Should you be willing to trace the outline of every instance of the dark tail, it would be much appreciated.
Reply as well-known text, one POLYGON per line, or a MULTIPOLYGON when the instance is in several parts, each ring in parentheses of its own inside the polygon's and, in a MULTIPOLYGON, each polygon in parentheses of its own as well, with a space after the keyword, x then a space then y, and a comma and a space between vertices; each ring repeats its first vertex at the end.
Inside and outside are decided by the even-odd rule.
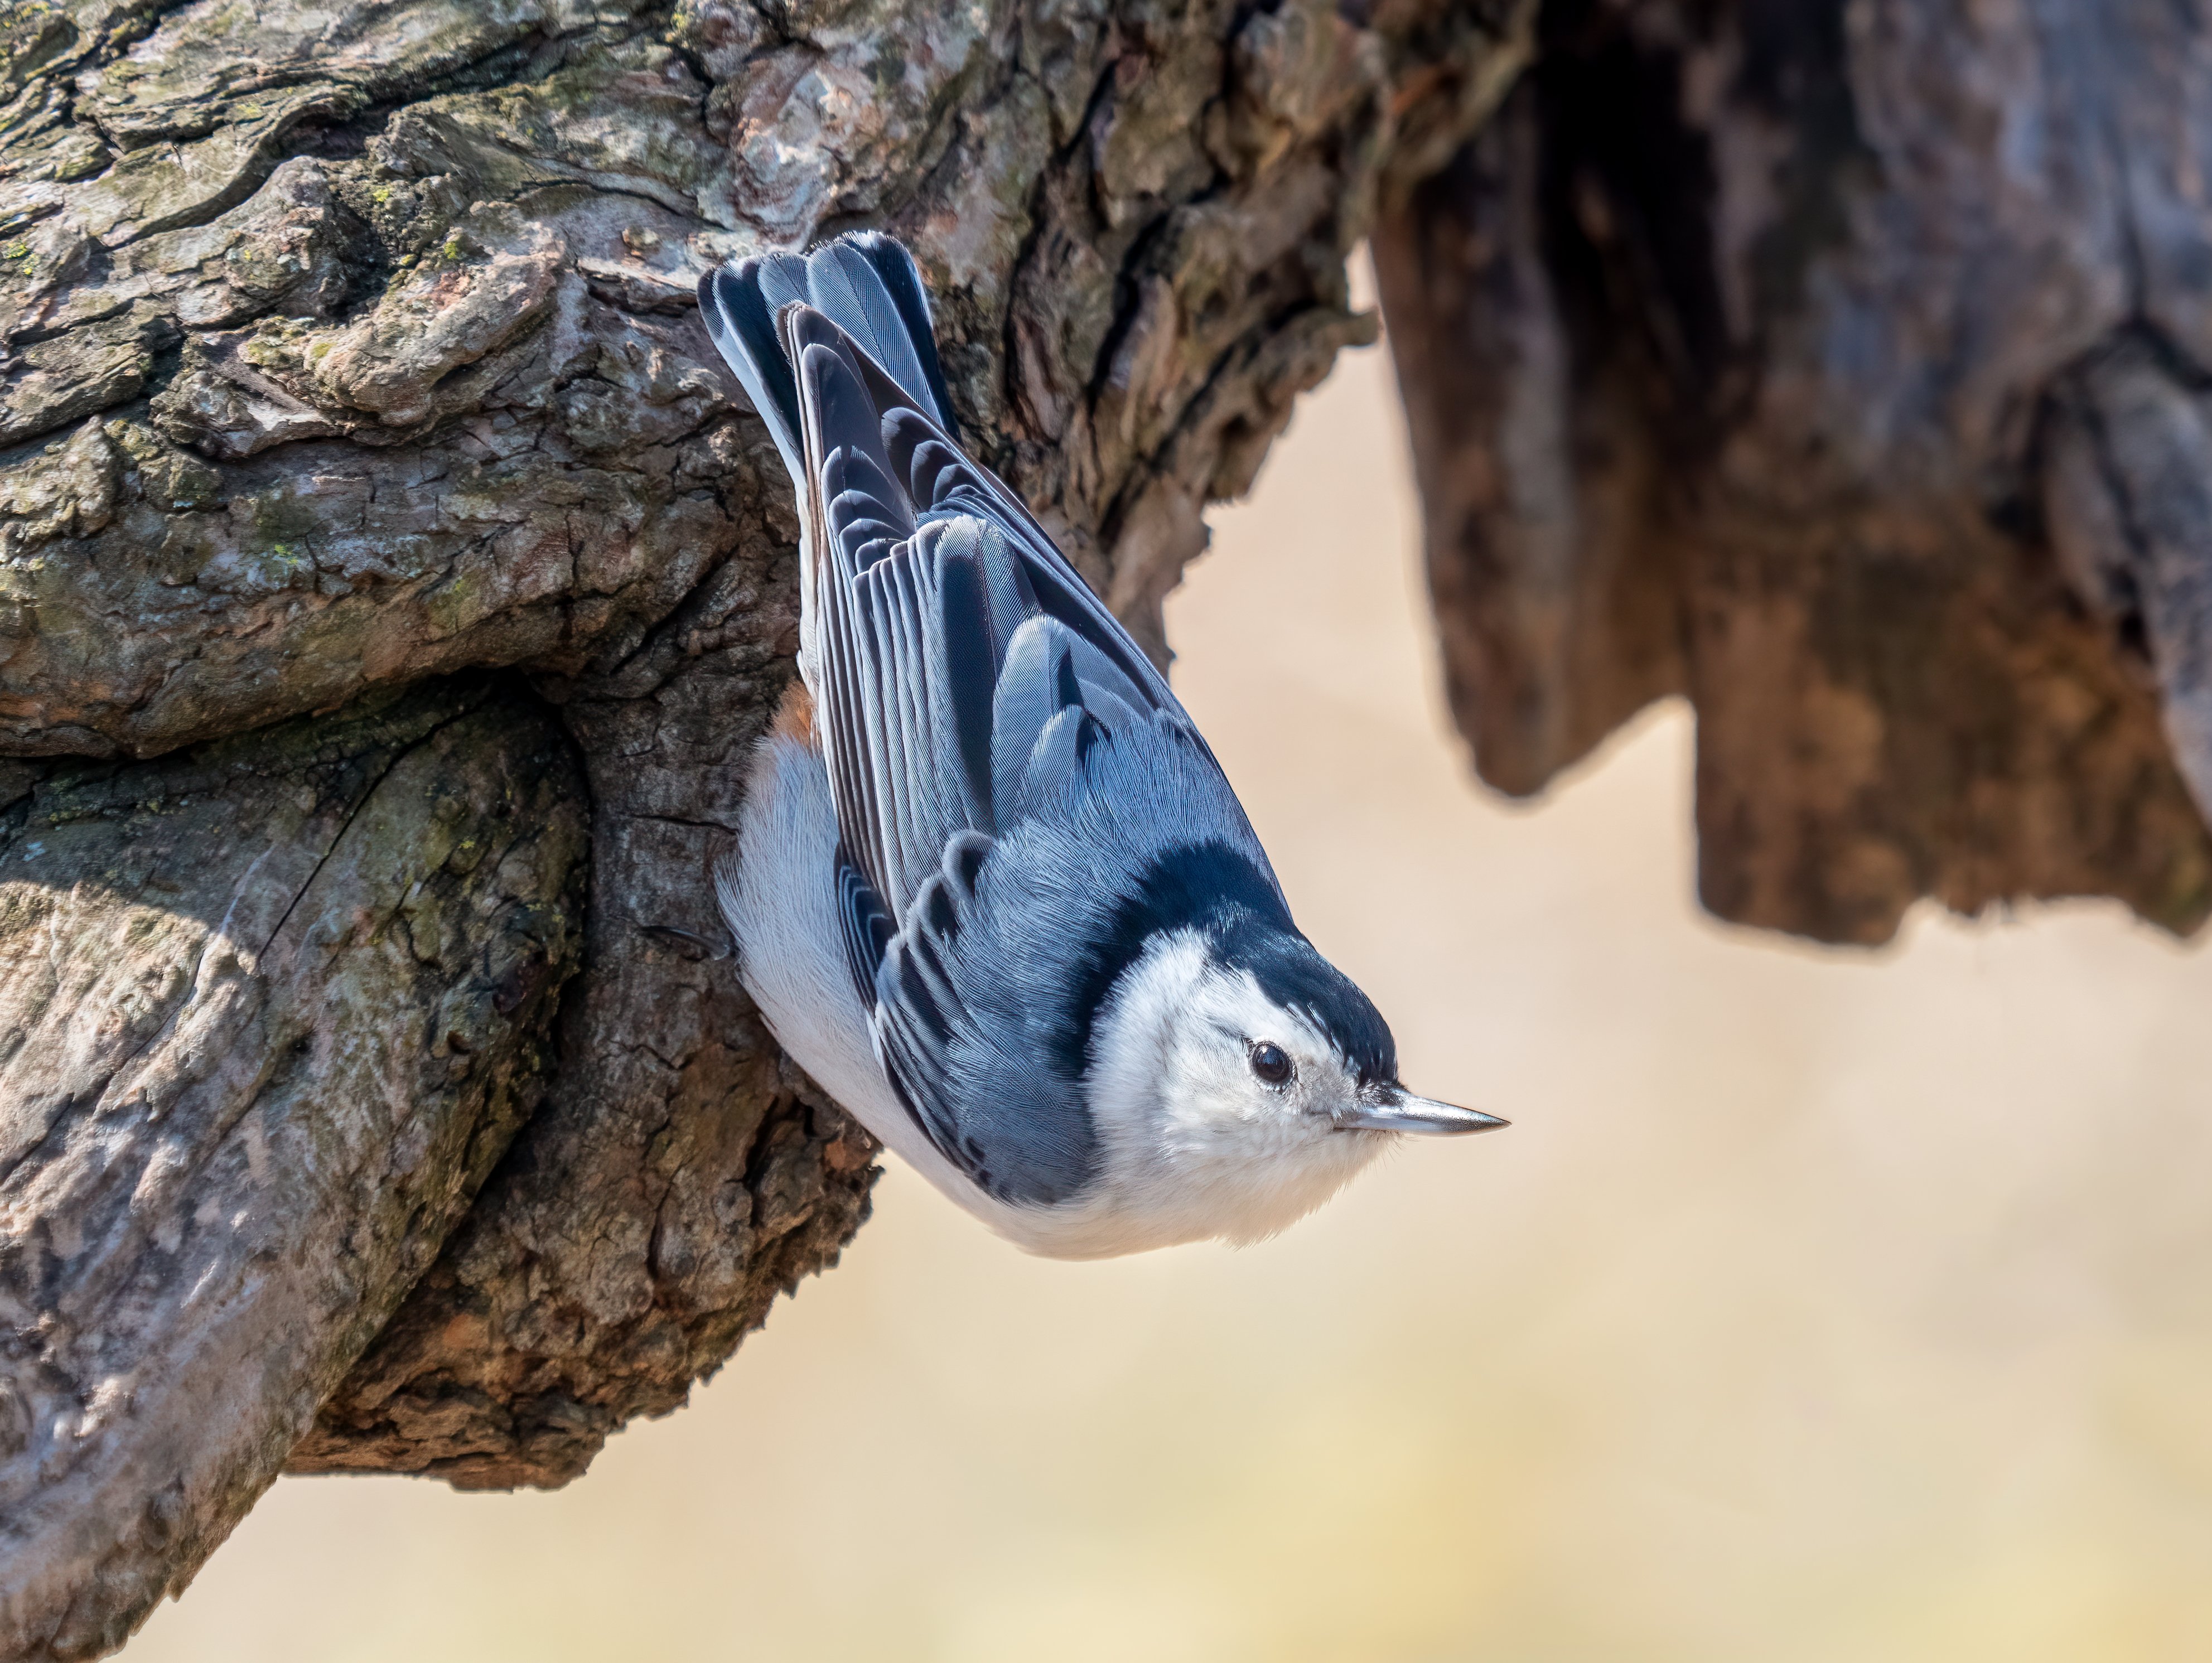
POLYGON ((769 425, 796 484, 803 476, 797 385, 780 342, 776 319, 786 307, 800 301, 821 312, 854 340, 950 436, 957 439, 924 290, 913 258, 898 241, 879 233, 862 232, 836 239, 803 256, 786 252, 751 258, 703 275, 699 284, 699 303, 713 339, 769 425))

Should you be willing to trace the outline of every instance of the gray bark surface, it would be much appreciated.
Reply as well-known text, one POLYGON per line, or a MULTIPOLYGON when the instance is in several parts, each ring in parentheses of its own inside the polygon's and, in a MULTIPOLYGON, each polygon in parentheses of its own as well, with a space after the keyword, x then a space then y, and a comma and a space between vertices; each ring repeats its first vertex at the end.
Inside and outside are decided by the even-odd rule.
POLYGON ((1968 912, 2016 896, 2112 894, 2171 931, 2193 931, 2212 910, 2212 407, 2211 33, 2190 8, 2046 0, 1996 9, 1934 1, 1556 0, 1544 9, 1538 60, 1503 116, 1384 225, 1376 258, 1427 509, 1430 569, 1454 708, 1485 779, 1515 794, 1536 792, 1650 699, 1680 692, 1696 707, 1700 893, 1722 917, 1846 942, 1882 942, 1922 895, 1968 912))
POLYGON ((80 1657, 116 1644, 161 1593, 180 1587, 288 1460, 295 1469, 427 1472, 476 1486, 562 1483, 630 1415, 666 1411, 865 1217, 874 1151, 775 1052, 736 980, 706 882, 731 843, 744 752, 790 679, 796 543, 788 488, 691 313, 696 273, 711 262, 860 224, 896 230, 927 274, 957 405, 991 459, 1060 535, 1079 567, 1158 653, 1159 601, 1203 538, 1208 499, 1241 493, 1293 401, 1344 344, 1373 338, 1351 313, 1342 261, 1379 208, 1441 163, 1501 96, 1523 53, 1524 7, 392 0, 337 7, 26 0, 0 9, 0 764, 16 837, 103 780, 98 850, 1 865, 0 955, 75 967, 5 1061, 0 1299, 35 1315, 10 1354, 0 1484, 46 1474, 9 1531, 0 1655, 80 1657), (442 1025, 459 992, 537 966, 487 1027, 442 1025), (197 1319, 164 1293, 197 1253, 230 1302, 197 1319), (398 757, 343 820, 318 769, 398 757), (118 1186, 136 1199, 77 1244, 63 1199, 118 1186), (130 1095, 140 1071, 197 1069, 182 1110, 130 1095), (216 1067, 168 1017, 231 1023, 216 1067))
POLYGON ((543 1091, 555 997, 578 956, 586 826, 574 758, 558 727, 512 689, 449 684, 141 762, 0 764, 0 1617, 7 1656, 85 1654, 119 1642, 131 1617, 216 1545, 416 1278, 543 1091))

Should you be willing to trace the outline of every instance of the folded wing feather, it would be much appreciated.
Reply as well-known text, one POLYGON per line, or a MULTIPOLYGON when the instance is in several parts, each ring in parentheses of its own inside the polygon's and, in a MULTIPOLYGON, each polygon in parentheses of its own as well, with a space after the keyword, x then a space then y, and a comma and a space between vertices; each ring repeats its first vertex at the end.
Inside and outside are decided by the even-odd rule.
POLYGON ((1096 1169, 1095 1139, 1078 1079, 1038 1065, 1026 1040, 1008 1051, 1008 1011, 1043 1023, 1004 947, 1006 920, 980 919, 980 880, 998 841, 1080 795, 1097 747, 1122 739, 1189 756, 1239 824, 1232 793, 1160 674, 1006 486, 959 450, 923 291, 909 258, 888 238, 845 238, 807 256, 770 255, 702 278, 700 299, 711 331, 770 428, 802 497, 802 668, 810 687, 842 838, 837 884, 848 959, 873 1016, 877 1052, 906 1109, 939 1150, 988 1193, 1018 1203, 1049 1204, 1078 1193, 1096 1169))

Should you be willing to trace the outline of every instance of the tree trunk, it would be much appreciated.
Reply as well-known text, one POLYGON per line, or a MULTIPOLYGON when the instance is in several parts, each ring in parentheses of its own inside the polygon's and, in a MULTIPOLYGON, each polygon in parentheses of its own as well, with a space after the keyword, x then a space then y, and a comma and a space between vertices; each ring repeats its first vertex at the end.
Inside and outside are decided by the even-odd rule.
POLYGON ((1683 692, 1697 709, 1700 893, 1722 917, 1846 942, 1882 942, 1922 895, 1969 912, 2016 895, 2113 895, 2170 931, 2195 930, 2212 900, 2212 33, 2191 8, 2051 0, 1993 9, 1941 0, 1549 0, 1536 64, 1503 115, 1381 228, 1376 260, 1428 515, 1428 557, 1454 707, 1485 779, 1512 793, 1534 792, 1651 698, 1683 692))
POLYGON ((867 222, 906 237, 933 282, 955 404, 1090 578, 1160 654, 1159 600, 1204 542, 1203 504, 1244 489, 1297 395, 1373 325, 1348 310, 1342 261, 1377 210, 1450 155, 1510 82, 1525 30, 1514 2, 1061 6, 409 0, 349 8, 61 0, 0 16, 0 1655, 64 1659, 106 1650, 189 1576, 280 1468, 427 1471, 470 1486, 564 1483, 628 1416, 667 1411, 865 1217, 873 1152, 865 1135, 778 1056, 736 982, 706 875, 731 844, 744 755, 793 672, 796 522, 767 434, 714 361, 690 300, 705 264, 867 222))

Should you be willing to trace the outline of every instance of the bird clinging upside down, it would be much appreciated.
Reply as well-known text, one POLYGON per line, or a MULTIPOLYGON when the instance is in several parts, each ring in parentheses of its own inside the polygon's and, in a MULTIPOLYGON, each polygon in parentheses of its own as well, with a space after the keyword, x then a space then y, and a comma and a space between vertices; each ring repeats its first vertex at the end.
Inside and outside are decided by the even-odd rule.
POLYGON ((1397 1081, 1394 1039, 1370 1001, 1303 938, 1229 781, 1163 677, 1006 486, 960 449, 920 274, 899 243, 867 233, 708 272, 699 287, 708 329, 775 437, 798 495, 801 526, 801 679, 754 758, 737 855, 715 874, 744 981, 781 1044, 823 1088, 943 1192, 1025 1249, 1057 1257, 1102 1257, 1216 1235, 1240 1243, 1273 1234, 1318 1205, 1400 1133, 1467 1133, 1504 1124, 1494 1117, 1411 1096, 1397 1081))

